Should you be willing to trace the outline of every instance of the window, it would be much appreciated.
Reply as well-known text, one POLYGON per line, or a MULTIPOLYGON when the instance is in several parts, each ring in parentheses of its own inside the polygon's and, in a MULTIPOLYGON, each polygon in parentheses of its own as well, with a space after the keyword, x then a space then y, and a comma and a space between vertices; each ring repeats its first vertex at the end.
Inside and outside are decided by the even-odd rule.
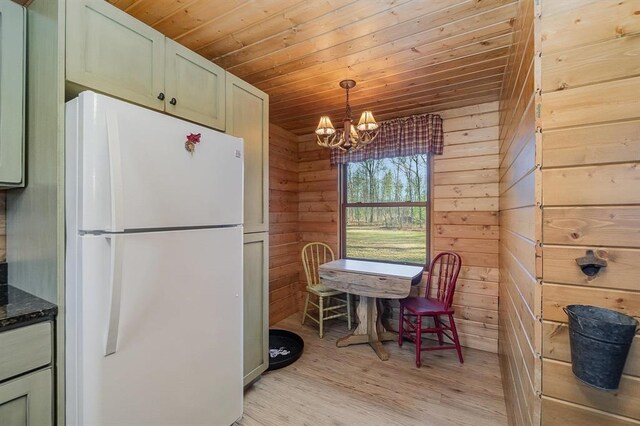
POLYGON ((429 219, 428 198, 428 155, 416 155, 348 163, 343 165, 342 175, 342 223, 341 242, 343 255, 348 258, 424 265, 427 261, 429 219))

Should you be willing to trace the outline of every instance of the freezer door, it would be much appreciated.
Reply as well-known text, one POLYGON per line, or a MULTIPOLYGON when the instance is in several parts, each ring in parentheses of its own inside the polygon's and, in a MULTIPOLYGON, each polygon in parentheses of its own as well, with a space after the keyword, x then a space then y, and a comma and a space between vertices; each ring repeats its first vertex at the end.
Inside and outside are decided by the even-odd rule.
POLYGON ((241 224, 243 219, 243 148, 241 139, 118 100, 91 92, 82 92, 78 99, 67 103, 67 153, 69 164, 67 183, 77 182, 77 187, 66 189, 78 197, 70 203, 77 206, 78 229, 82 231, 120 232, 126 230, 241 224))
POLYGON ((69 425, 179 425, 229 425, 241 417, 243 400, 242 373, 242 236, 240 227, 216 229, 79 237, 77 284, 72 279, 67 288, 67 413, 69 425))

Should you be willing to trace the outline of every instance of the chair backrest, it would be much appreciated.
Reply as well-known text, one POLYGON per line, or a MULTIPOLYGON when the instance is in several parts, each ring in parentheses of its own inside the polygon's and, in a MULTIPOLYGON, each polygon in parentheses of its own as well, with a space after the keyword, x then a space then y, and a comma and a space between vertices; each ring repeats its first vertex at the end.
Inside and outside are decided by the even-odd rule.
POLYGON ((301 255, 307 281, 308 285, 312 287, 320 284, 319 273, 319 265, 335 260, 333 251, 328 245, 320 242, 313 242, 308 244, 303 247, 301 255))
POLYGON ((451 307, 453 301, 453 297, 457 280, 461 266, 461 258, 457 253, 451 252, 440 252, 433 260, 430 266, 426 289, 425 293, 425 297, 429 297, 432 287, 435 286, 435 298, 446 305, 447 307, 451 307))

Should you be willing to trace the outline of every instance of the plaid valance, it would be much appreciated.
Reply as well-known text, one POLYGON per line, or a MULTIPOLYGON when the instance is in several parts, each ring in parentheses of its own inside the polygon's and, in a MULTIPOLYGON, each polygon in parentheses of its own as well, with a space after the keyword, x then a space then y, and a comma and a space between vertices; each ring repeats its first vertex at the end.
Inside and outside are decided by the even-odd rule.
POLYGON ((331 164, 339 164, 364 161, 370 159, 378 159, 429 153, 439 155, 443 153, 443 134, 442 119, 439 115, 427 114, 423 114, 393 119, 381 122, 377 138, 367 146, 358 151, 350 153, 335 149, 331 150, 331 164))

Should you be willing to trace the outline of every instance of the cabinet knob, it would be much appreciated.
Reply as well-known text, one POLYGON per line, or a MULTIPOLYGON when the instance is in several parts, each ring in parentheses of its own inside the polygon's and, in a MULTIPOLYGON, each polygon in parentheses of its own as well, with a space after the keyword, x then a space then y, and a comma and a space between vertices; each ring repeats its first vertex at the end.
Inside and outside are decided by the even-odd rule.
POLYGON ((175 106, 177 103, 177 101, 175 97, 170 100, 170 104, 175 106))
POLYGON ((165 94, 162 92, 161 91, 157 97, 158 99, 162 101, 163 100, 165 99, 165 94))

